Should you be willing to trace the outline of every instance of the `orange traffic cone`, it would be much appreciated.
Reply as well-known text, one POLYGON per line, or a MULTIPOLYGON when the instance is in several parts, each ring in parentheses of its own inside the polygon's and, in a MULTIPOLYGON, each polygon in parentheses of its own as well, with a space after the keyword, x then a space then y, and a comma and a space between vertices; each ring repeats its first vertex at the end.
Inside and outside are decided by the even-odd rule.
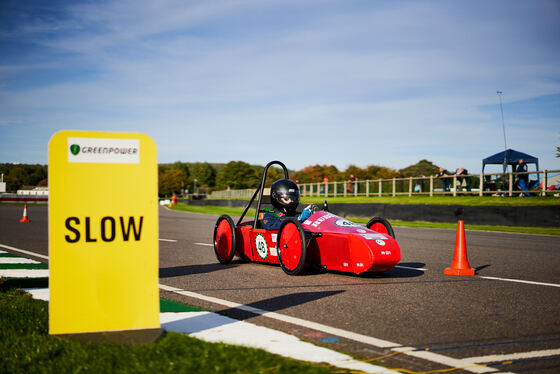
POLYGON ((27 211, 27 206, 25 203, 24 207, 23 216, 21 220, 19 221, 23 223, 26 222, 30 222, 29 218, 28 220, 27 211))
POLYGON ((455 249, 454 258, 451 267, 444 269, 444 274, 449 275, 471 276, 475 275, 475 269, 471 268, 468 262, 467 255, 465 235, 464 226, 464 222, 461 220, 459 220, 457 229, 455 249))

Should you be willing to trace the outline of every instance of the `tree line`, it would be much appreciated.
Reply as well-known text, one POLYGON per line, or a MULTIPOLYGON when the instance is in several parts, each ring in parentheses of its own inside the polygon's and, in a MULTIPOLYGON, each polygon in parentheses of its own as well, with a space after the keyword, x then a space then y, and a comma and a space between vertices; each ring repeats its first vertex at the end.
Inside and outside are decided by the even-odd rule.
POLYGON ((32 164, 16 164, 4 163, 0 165, 0 175, 3 175, 3 180, 6 184, 6 192, 16 192, 17 190, 27 186, 34 187, 46 187, 47 185, 48 170, 46 165, 32 164))
MULTIPOLYGON (((160 196, 167 196, 189 194, 205 194, 215 190, 238 189, 256 188, 260 182, 265 166, 254 165, 241 161, 231 161, 226 164, 199 162, 192 163, 178 161, 158 165, 158 187, 160 196)), ((427 160, 422 160, 415 164, 399 170, 382 166, 372 165, 363 168, 353 165, 348 166, 345 170, 339 170, 335 165, 312 165, 296 171, 289 170, 289 178, 299 183, 311 183, 324 182, 326 176, 329 182, 339 181, 387 179, 395 177, 428 176, 437 173, 439 167, 427 160)), ((46 165, 8 164, 0 164, 0 173, 3 173, 7 192, 15 192, 25 186, 47 186, 48 169, 46 165)), ((276 167, 270 167, 266 184, 270 185, 273 181, 284 177, 283 171, 276 167)))

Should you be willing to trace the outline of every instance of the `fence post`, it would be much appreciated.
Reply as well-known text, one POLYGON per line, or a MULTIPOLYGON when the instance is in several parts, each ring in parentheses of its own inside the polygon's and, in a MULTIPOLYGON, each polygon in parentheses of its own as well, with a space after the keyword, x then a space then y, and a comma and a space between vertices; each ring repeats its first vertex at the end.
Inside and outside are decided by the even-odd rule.
POLYGON ((382 179, 379 179, 378 182, 378 196, 381 197, 382 197, 382 179))
POLYGON ((358 182, 356 179, 354 182, 354 196, 357 197, 358 195, 358 182))
POLYGON ((509 194, 510 198, 512 196, 513 186, 513 174, 510 170, 509 175, 509 186, 508 191, 509 189, 509 194))
POLYGON ((412 195, 412 177, 413 176, 409 177, 409 197, 413 196, 412 195))
POLYGON ((396 179, 397 178, 393 177, 392 182, 392 196, 395 197, 396 195, 396 179))
POLYGON ((344 182, 343 183, 344 190, 343 195, 345 197, 347 197, 347 184, 348 182, 346 181, 344 182))
POLYGON ((543 172, 543 183, 542 192, 542 196, 546 196, 547 186, 547 172, 546 168, 543 172))
POLYGON ((479 192, 479 196, 483 196, 483 175, 481 172, 480 176, 480 180, 479 187, 480 191, 479 192))
POLYGON ((366 180, 366 197, 369 197, 370 189, 369 180, 366 180))
POLYGON ((334 185, 333 197, 336 197, 337 195, 337 183, 335 180, 334 185))
POLYGON ((429 196, 432 197, 433 197, 434 187, 433 189, 434 185, 434 178, 432 174, 430 177, 430 189, 429 196))
POLYGON ((456 197, 457 193, 457 177, 455 174, 453 177, 453 196, 456 197))
POLYGON ((328 191, 329 185, 328 183, 324 183, 325 185, 325 198, 329 197, 328 196, 328 191))

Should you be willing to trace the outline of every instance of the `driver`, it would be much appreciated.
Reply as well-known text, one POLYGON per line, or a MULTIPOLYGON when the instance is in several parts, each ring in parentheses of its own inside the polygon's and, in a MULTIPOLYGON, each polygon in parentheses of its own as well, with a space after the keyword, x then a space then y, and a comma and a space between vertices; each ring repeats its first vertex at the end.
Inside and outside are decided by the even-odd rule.
POLYGON ((298 206, 300 193, 296 183, 288 179, 281 179, 274 182, 271 187, 271 203, 275 209, 273 210, 265 209, 265 212, 262 223, 265 230, 278 230, 280 227, 283 219, 290 217, 295 217, 302 222, 311 216, 311 206, 306 207, 300 216, 297 216, 296 210, 298 206))

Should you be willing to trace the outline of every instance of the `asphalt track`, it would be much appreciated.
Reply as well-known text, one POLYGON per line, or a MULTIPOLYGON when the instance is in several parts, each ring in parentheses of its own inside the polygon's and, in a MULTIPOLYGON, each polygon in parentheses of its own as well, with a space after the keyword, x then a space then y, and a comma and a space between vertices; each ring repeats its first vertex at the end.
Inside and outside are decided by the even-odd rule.
MULTIPOLYGON (((160 207, 160 282, 163 296, 236 318, 287 332, 308 341, 350 354, 375 364, 418 372, 462 368, 451 372, 482 372, 557 373, 560 369, 560 238, 548 236, 466 231, 469 262, 478 271, 475 277, 444 276, 443 269, 451 264, 455 242, 455 230, 395 227, 395 232, 403 255, 399 267, 383 275, 357 276, 347 274, 307 271, 301 276, 292 277, 284 274, 280 267, 242 262, 238 260, 229 265, 220 265, 215 258, 211 245, 214 224, 217 217, 173 211, 160 207)), ((47 206, 28 206, 29 224, 20 223, 22 205, 0 205, 0 246, 17 248, 36 253, 42 257, 26 256, 45 262, 44 256, 48 256, 47 206)))

